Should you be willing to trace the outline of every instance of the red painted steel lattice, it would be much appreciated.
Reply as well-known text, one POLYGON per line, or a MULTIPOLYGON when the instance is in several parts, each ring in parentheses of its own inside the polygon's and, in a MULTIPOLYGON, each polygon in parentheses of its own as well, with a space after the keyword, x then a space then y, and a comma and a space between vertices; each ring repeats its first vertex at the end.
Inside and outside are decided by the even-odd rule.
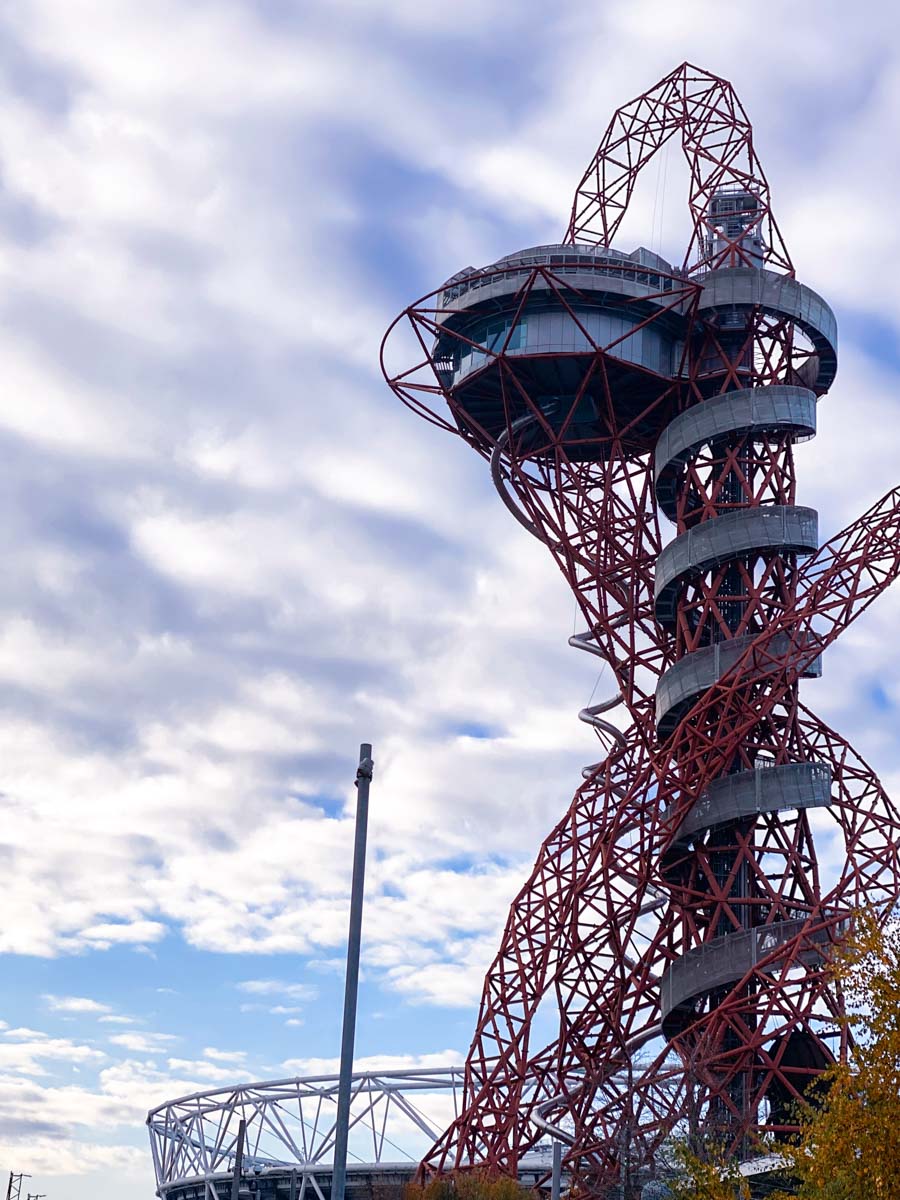
POLYGON ((580 713, 604 746, 511 907, 501 946, 487 975, 467 1068, 463 1110, 426 1160, 425 1169, 441 1172, 477 1165, 512 1174, 522 1153, 548 1131, 566 1141, 566 1167, 586 1193, 637 1195, 675 1128, 711 1133, 745 1160, 792 1131, 792 1104, 846 1043, 840 996, 826 969, 832 948, 861 906, 886 916, 900 894, 897 812, 867 763, 799 699, 799 680, 818 672, 822 653, 900 572, 900 491, 893 491, 839 535, 818 546, 816 513, 797 504, 793 445, 815 433, 815 398, 827 390, 836 369, 834 320, 824 301, 798 282, 778 229, 746 115, 728 83, 686 63, 615 115, 577 191, 565 243, 522 252, 481 271, 466 270, 401 314, 384 341, 404 327, 417 351, 408 370, 384 371, 394 391, 415 411, 465 440, 490 462, 495 484, 518 520, 546 545, 576 595, 587 629, 570 643, 600 657, 615 681, 614 695, 580 713), (689 163, 692 236, 681 269, 645 250, 626 255, 610 248, 642 167, 676 133, 689 163), (547 1002, 559 1016, 558 1034, 548 1046, 532 1045, 532 1023, 547 1002), (836 836, 842 862, 836 879, 823 880, 818 857, 836 836), (657 508, 673 523, 677 534, 664 546, 657 508))

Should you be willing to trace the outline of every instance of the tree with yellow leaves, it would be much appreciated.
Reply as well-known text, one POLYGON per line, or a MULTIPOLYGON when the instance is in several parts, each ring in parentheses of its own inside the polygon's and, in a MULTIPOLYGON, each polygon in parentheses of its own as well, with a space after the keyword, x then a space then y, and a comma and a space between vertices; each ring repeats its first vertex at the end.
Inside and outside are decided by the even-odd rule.
POLYGON ((406 1185, 403 1191, 403 1200, 527 1200, 529 1192, 514 1179, 506 1176, 492 1176, 487 1171, 471 1170, 445 1176, 435 1177, 423 1184, 416 1182, 406 1185))
MULTIPOLYGON (((794 1144, 769 1147, 785 1161, 780 1191, 770 1191, 771 1200, 900 1200, 900 919, 881 929, 874 920, 862 914, 857 920, 854 936, 836 959, 833 970, 844 997, 847 1025, 854 1043, 849 1062, 833 1064, 815 1084, 812 1102, 797 1107, 800 1133, 794 1144)), ((739 1176, 736 1165, 713 1152, 692 1150, 684 1146, 677 1151, 680 1173, 667 1184, 673 1200, 745 1200, 753 1194, 747 1181, 739 1176)))
POLYGON ((896 920, 881 930, 872 919, 862 916, 857 922, 855 935, 835 964, 835 973, 842 986, 847 1011, 846 1020, 855 1041, 849 1062, 831 1065, 817 1091, 817 1101, 799 1110, 801 1132, 796 1144, 783 1149, 794 1184, 777 1195, 782 1198, 796 1195, 806 1200, 896 1200, 900 1195, 900 924, 896 920))
POLYGON ((751 1193, 747 1181, 740 1175, 737 1164, 733 1159, 729 1160, 715 1144, 697 1146, 685 1143, 675 1147, 674 1156, 677 1173, 666 1183, 666 1196, 672 1200, 750 1200, 751 1193))

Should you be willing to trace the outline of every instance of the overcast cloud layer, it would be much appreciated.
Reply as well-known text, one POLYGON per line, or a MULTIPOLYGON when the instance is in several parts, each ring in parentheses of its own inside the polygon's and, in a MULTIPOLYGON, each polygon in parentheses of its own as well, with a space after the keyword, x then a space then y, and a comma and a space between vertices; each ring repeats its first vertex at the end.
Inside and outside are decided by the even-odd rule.
MULTIPOLYGON (((12 0, 0 6, 0 424, 3 575, 0 584, 0 859, 4 881, 0 947, 0 1170, 32 1171, 36 1190, 77 1200, 153 1195, 142 1121, 149 1105, 196 1088, 328 1067, 337 1053, 356 750, 362 739, 376 743, 360 1052, 367 1061, 449 1062, 465 1053, 482 976, 512 897, 594 753, 589 731, 574 719, 597 678, 567 646, 574 606, 553 565, 499 505, 479 458, 402 409, 377 369, 380 336, 397 311, 460 268, 562 236, 572 191, 613 109, 687 58, 732 80, 749 112, 797 273, 837 308, 842 334, 840 379, 820 412, 820 437, 801 452, 801 501, 817 505, 826 537, 900 479, 898 420, 900 229, 892 208, 900 187, 895 135, 900 105, 898 33, 889 5, 765 0, 741 15, 710 0, 573 0, 551 7, 533 0, 302 0, 12 0)), ((810 701, 900 790, 898 590, 833 649, 810 701)), ((688 227, 677 159, 639 198, 622 238, 680 260, 688 227)))

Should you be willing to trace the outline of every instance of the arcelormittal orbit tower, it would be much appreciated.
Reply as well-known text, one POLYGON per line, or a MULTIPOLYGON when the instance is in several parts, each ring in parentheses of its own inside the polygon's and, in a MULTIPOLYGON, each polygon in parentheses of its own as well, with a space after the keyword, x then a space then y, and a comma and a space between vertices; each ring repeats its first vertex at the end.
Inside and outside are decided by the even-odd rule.
POLYGON ((604 745, 510 910, 501 946, 487 976, 467 1066, 465 1107, 425 1162, 439 1173, 474 1166, 512 1174, 522 1153, 548 1132, 565 1142, 566 1170, 588 1195, 639 1196, 672 1130, 708 1134, 749 1165, 792 1129, 793 1104, 846 1044, 840 996, 827 970, 829 956, 858 908, 888 914, 900 893, 899 815, 867 763, 804 702, 827 648, 900 572, 900 491, 891 492, 849 527, 820 545, 817 510, 799 503, 793 447, 816 433, 817 403, 836 377, 836 323, 826 301, 795 277, 743 108, 727 82, 686 63, 616 113, 578 188, 564 241, 512 253, 484 269, 467 268, 402 314, 385 340, 389 359, 395 329, 419 350, 404 369, 385 368, 392 388, 412 409, 464 439, 488 461, 497 491, 518 522, 544 543, 576 594, 585 627, 569 644, 600 659, 616 683, 608 698, 581 711, 604 745), (641 168, 675 135, 689 163, 691 234, 683 266, 674 267, 649 250, 614 246, 641 168), (537 1010, 558 1014, 558 1036, 546 1047, 531 1041, 537 1010))

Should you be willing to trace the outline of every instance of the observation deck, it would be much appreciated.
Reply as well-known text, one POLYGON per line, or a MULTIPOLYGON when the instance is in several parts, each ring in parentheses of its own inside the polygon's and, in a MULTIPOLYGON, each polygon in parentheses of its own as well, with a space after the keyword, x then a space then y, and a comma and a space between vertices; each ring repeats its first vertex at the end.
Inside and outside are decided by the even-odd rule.
POLYGON ((507 429, 507 424, 533 412, 524 397, 525 392, 541 412, 528 436, 533 453, 546 452, 555 436, 563 439, 567 454, 574 459, 604 458, 603 444, 616 435, 637 452, 649 451, 675 410, 674 381, 679 372, 690 315, 700 290, 660 257, 643 248, 629 254, 593 246, 549 245, 523 250, 479 271, 469 267, 451 278, 438 293, 439 308, 433 319, 437 330, 432 356, 443 388, 448 392, 459 426, 488 445, 507 429), (603 355, 603 369, 595 368, 598 351, 603 355))

